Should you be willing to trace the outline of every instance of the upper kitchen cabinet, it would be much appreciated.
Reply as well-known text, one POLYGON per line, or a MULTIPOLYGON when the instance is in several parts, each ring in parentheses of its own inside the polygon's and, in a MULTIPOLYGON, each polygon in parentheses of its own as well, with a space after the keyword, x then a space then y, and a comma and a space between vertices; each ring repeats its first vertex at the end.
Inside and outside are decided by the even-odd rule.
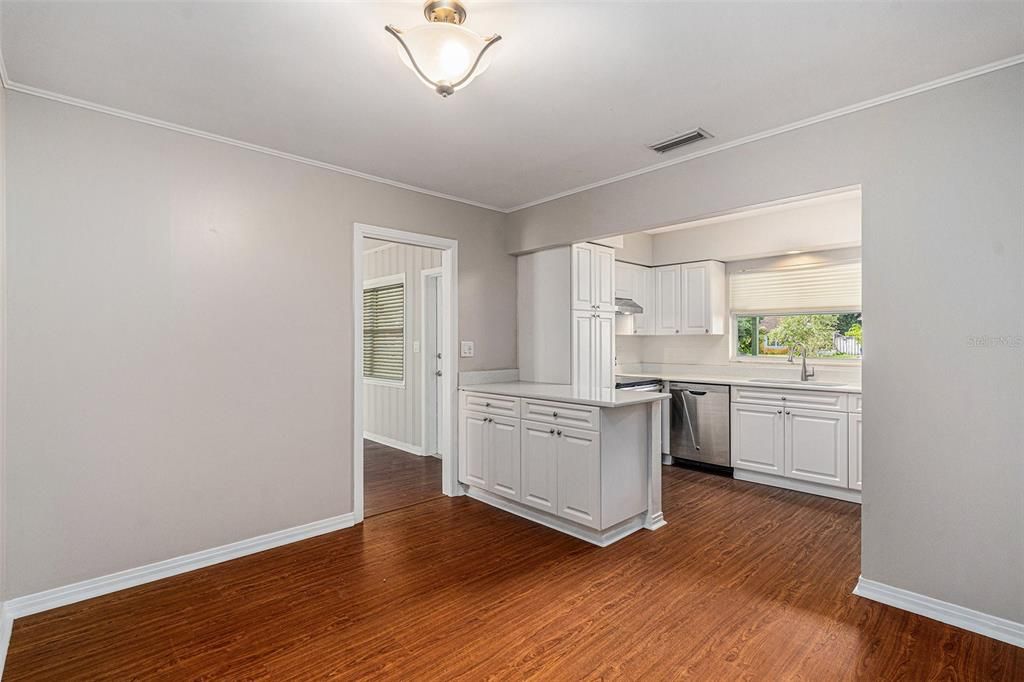
POLYGON ((708 334, 720 335, 725 333, 727 312, 725 264, 717 261, 705 261, 681 265, 681 334, 708 334))
POLYGON ((674 265, 654 268, 655 282, 655 308, 654 333, 660 335, 681 334, 681 284, 682 266, 674 265))
POLYGON ((725 265, 717 261, 702 261, 680 265, 665 266, 654 268, 654 275, 656 295, 653 333, 660 335, 720 335, 725 333, 727 313, 725 265))
POLYGON ((615 312, 615 262, 614 249, 590 243, 572 245, 571 251, 571 306, 573 310, 582 310, 604 312, 615 312))
POLYGON ((625 262, 615 262, 615 297, 631 299, 643 308, 643 312, 630 315, 622 315, 616 320, 617 334, 648 335, 654 334, 656 287, 654 269, 625 262))

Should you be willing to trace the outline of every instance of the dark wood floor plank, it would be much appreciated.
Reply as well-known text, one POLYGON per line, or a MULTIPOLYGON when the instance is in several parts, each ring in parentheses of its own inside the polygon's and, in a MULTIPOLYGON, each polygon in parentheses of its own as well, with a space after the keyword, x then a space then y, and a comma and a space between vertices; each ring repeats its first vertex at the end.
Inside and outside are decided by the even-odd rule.
POLYGON ((1024 679, 1024 650, 851 595, 859 570, 859 508, 852 504, 671 468, 664 476, 664 505, 669 525, 656 532, 641 531, 608 548, 598 548, 465 498, 435 498, 367 519, 363 525, 16 621, 5 673, 6 680, 187 679, 498 679, 1017 680, 1024 679))
POLYGON ((420 456, 402 451, 370 440, 364 440, 364 516, 368 517, 395 510, 442 496, 442 464, 440 459, 430 456, 420 456))

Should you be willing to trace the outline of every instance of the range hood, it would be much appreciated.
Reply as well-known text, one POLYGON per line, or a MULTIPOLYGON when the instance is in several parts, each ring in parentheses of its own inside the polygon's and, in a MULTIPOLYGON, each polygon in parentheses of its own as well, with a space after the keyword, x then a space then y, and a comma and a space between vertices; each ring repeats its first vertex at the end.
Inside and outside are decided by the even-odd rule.
POLYGON ((621 315, 642 314, 644 311, 643 307, 630 298, 625 298, 615 297, 615 313, 621 315))

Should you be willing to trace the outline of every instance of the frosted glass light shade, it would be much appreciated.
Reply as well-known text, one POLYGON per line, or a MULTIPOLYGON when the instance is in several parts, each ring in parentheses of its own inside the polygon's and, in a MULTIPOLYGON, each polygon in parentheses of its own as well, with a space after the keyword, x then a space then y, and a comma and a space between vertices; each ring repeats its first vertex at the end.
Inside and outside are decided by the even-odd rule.
POLYGON ((463 27, 452 23, 434 22, 402 30, 398 53, 402 60, 427 86, 443 95, 449 94, 466 86, 487 69, 491 62, 495 51, 490 43, 497 43, 496 39, 486 39, 463 27), (401 41, 405 43, 415 62, 409 56, 401 41))

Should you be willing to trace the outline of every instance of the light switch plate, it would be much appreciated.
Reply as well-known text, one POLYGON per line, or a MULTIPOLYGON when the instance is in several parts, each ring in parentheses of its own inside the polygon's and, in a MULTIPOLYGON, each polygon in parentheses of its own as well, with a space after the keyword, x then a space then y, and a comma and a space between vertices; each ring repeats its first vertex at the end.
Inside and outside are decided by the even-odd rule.
POLYGON ((464 358, 469 358, 474 357, 474 342, 470 341, 461 341, 460 356, 464 358))
POLYGON ((414 340, 412 346, 413 353, 419 353, 420 351, 420 342, 414 340))

